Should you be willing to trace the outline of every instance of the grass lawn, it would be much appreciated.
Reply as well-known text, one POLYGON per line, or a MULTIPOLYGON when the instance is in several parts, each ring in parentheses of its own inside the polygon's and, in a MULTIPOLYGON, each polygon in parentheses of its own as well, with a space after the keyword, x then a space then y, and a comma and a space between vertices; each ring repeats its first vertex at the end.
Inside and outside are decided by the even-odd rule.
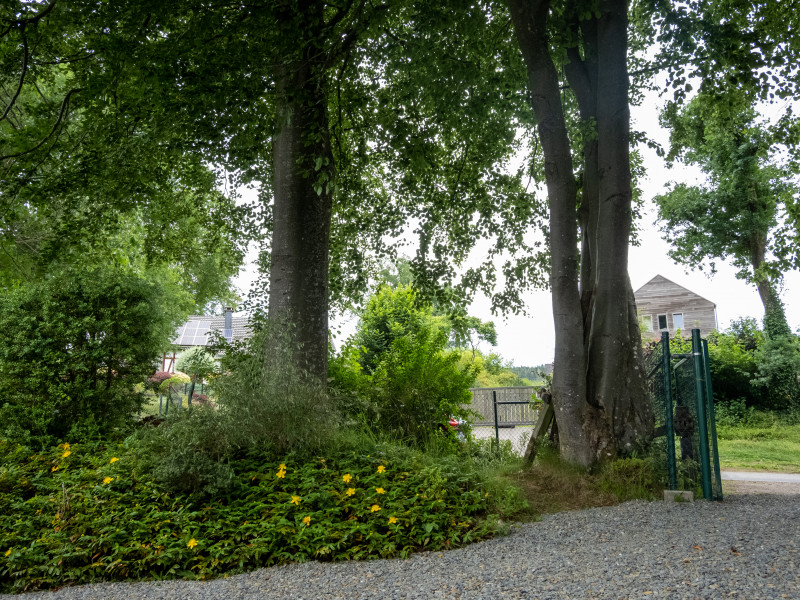
POLYGON ((772 415, 762 415, 746 423, 731 426, 717 425, 718 445, 721 468, 725 470, 759 470, 800 473, 800 423, 789 424, 772 415))

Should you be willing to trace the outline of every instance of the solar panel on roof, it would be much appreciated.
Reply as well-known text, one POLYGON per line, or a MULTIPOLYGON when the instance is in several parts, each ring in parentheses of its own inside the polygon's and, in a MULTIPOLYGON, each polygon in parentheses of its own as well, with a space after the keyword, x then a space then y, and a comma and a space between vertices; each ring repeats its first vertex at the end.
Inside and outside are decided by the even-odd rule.
POLYGON ((181 338, 180 345, 193 345, 194 338, 198 324, 197 322, 193 321, 189 321, 186 325, 183 334, 181 338))
POLYGON ((173 344, 181 345, 185 329, 186 329, 187 324, 183 324, 185 325, 180 326, 176 332, 176 336, 175 337, 172 341, 173 344))
POLYGON ((197 322, 196 324, 197 326, 193 338, 191 345, 197 346, 206 345, 208 344, 208 335, 211 329, 211 323, 207 321, 203 322, 197 322))

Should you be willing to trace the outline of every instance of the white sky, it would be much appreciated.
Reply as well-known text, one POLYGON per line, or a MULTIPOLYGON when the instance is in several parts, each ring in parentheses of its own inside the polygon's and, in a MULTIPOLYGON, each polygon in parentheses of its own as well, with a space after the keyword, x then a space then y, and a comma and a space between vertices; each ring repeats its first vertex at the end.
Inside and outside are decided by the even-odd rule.
MULTIPOLYGON (((659 274, 716 303, 719 328, 725 330, 732 320, 742 317, 755 317, 760 322, 763 316, 763 308, 756 289, 735 278, 735 270, 728 264, 717 261, 717 273, 711 278, 699 271, 688 272, 668 257, 669 245, 663 240, 655 222, 655 211, 652 198, 665 190, 668 181, 697 181, 700 173, 678 166, 668 171, 665 164, 651 149, 642 149, 647 175, 640 185, 644 192, 645 212, 639 225, 641 246, 630 249, 629 269, 633 290, 637 289, 659 274)), ((554 351, 554 334, 550 291, 532 291, 524 295, 528 316, 495 317, 491 314, 489 300, 484 297, 476 298, 468 312, 484 320, 494 320, 498 331, 498 346, 493 350, 516 366, 531 366, 552 362, 554 351)), ((646 132, 666 147, 669 134, 658 125, 658 117, 661 101, 653 97, 640 107, 632 107, 632 127, 646 132)), ((788 321, 793 330, 800 328, 800 272, 791 272, 785 276, 785 286, 781 295, 784 302, 788 321)), ((355 319, 351 317, 330 323, 332 330, 339 330, 337 345, 355 330, 355 319)), ((255 276, 252 265, 246 265, 235 283, 245 294, 255 276)))

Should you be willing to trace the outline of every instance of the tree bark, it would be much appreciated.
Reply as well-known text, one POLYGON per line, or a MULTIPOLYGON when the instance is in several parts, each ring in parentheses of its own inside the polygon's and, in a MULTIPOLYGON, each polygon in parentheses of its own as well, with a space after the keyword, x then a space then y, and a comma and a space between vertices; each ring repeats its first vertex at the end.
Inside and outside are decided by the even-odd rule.
POLYGON ((578 289, 577 210, 577 187, 572 168, 572 158, 561 101, 558 76, 549 51, 546 29, 549 0, 511 0, 510 7, 516 33, 527 68, 532 107, 536 116, 540 140, 544 151, 546 179, 550 212, 551 283, 556 343, 552 391, 555 416, 559 426, 561 452, 568 461, 588 465, 594 460, 586 443, 584 427, 586 404, 585 360, 581 303, 578 289))
POLYGON ((288 335, 298 346, 295 356, 299 365, 324 383, 327 377, 328 337, 329 248, 334 168, 330 145, 327 108, 328 98, 323 67, 315 63, 310 49, 303 59, 278 68, 276 108, 277 125, 273 145, 273 161, 274 227, 272 240, 269 299, 269 321, 276 326, 292 328, 288 335))
POLYGON ((632 211, 627 61, 627 1, 607 0, 601 3, 601 18, 580 25, 585 56, 573 49, 565 70, 574 89, 584 121, 595 120, 597 137, 584 145, 580 216, 581 222, 580 291, 578 285, 577 189, 572 172, 572 161, 560 95, 557 73, 550 53, 547 23, 550 5, 547 0, 509 0, 518 42, 527 66, 531 98, 545 157, 545 169, 550 208, 553 301, 556 335, 553 398, 562 454, 567 460, 586 465, 628 452, 652 433, 653 420, 642 363, 637 314, 627 270, 632 211))
POLYGON ((629 84, 627 68, 627 0, 606 0, 600 3, 601 15, 597 22, 598 73, 597 82, 597 127, 599 184, 598 189, 598 220, 596 229, 595 294, 589 339, 588 401, 602 411, 612 434, 611 439, 603 439, 602 434, 596 441, 595 452, 611 454, 628 452, 652 432, 653 420, 641 355, 641 340, 633 293, 628 274, 628 253, 632 220, 632 198, 630 160, 630 119, 628 95, 629 84))
POLYGON ((761 271, 765 259, 767 242, 767 231, 760 231, 752 234, 750 241, 751 264, 753 271, 753 276, 765 313, 764 327, 767 337, 773 338, 792 334, 786 318, 784 308, 777 291, 769 277, 761 271))

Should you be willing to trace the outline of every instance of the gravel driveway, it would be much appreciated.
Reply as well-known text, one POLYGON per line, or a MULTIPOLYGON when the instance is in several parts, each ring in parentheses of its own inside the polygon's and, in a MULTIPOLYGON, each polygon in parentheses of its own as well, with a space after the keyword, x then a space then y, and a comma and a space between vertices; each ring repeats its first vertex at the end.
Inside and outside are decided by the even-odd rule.
MULTIPOLYGON (((92 585, 13 597, 29 600, 84 599, 124 600, 143 599, 364 599, 513 598, 540 599, 738 598, 742 600, 800 598, 800 494, 753 493, 754 487, 745 493, 729 494, 723 503, 700 502, 679 504, 636 501, 612 507, 564 513, 545 517, 542 522, 514 526, 510 535, 449 552, 419 554, 409 559, 335 564, 309 563, 264 569, 248 574, 207 582, 171 582, 92 585)), ((770 491, 763 485, 756 492, 770 491)))

